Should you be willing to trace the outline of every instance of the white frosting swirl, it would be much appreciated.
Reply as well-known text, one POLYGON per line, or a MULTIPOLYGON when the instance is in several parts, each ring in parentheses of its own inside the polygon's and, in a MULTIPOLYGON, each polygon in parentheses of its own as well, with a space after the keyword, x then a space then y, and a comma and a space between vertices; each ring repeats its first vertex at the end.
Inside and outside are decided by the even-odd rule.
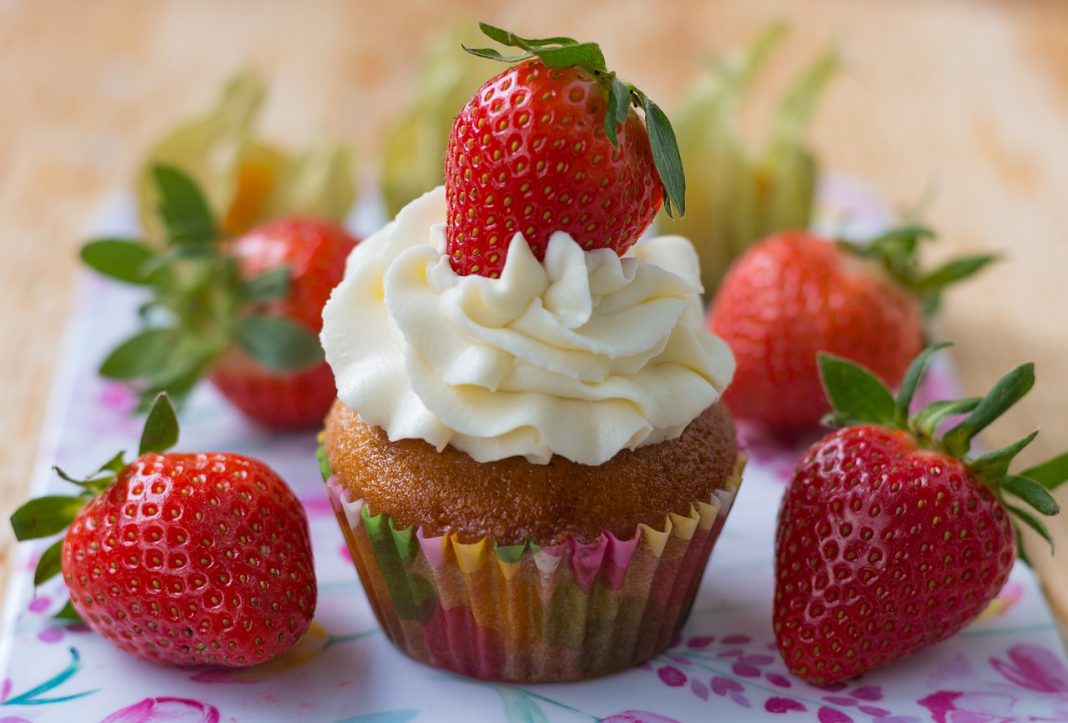
POLYGON ((718 399, 734 373, 734 358, 724 342, 703 329, 697 256, 690 242, 680 237, 659 237, 634 246, 623 259, 609 249, 586 252, 564 231, 551 235, 543 264, 536 259, 520 233, 512 239, 500 279, 456 275, 444 253, 445 192, 440 187, 407 205, 393 222, 358 245, 348 259, 345 277, 325 307, 321 341, 336 378, 339 399, 368 423, 384 428, 390 440, 421 438, 440 450, 449 444, 482 462, 520 455, 534 463, 547 463, 554 453, 588 466, 603 463, 621 450, 677 437, 687 424, 718 399))

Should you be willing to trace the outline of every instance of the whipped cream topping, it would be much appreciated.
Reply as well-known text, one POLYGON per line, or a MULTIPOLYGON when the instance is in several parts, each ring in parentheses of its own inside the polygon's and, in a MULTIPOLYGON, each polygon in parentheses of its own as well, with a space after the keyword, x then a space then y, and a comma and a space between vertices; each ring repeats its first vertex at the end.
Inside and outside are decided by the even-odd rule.
POLYGON ((336 378, 339 399, 366 422, 384 428, 390 440, 419 438, 441 450, 448 444, 483 462, 519 455, 534 463, 547 463, 554 454, 588 465, 601 464, 622 450, 675 438, 701 412, 717 401, 734 373, 734 358, 724 342, 703 329, 697 256, 690 242, 680 237, 658 237, 635 246, 622 258, 609 248, 586 253, 566 232, 552 234, 543 263, 537 260, 520 233, 512 239, 500 279, 454 273, 445 254, 445 195, 441 186, 410 203, 393 222, 359 244, 348 258, 345 277, 325 307, 321 342, 336 378))

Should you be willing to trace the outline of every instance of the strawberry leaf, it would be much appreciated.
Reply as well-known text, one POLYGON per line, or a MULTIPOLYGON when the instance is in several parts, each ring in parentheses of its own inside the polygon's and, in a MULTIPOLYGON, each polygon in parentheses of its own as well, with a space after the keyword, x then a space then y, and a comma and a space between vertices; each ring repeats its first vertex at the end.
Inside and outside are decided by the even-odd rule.
POLYGON ((539 48, 532 51, 549 68, 558 69, 578 66, 591 69, 605 69, 605 59, 598 45, 594 43, 577 43, 579 44, 556 47, 539 48))
POLYGON ((35 569, 34 578, 34 586, 36 587, 54 577, 61 572, 61 567, 62 549, 64 540, 61 538, 47 548, 42 555, 35 569))
POLYGON ((670 217, 674 217, 673 206, 680 218, 685 212, 685 180, 680 153, 674 131, 662 109, 644 94, 640 92, 654 164, 659 174, 664 190, 664 207, 670 217))
POLYGON ((68 600, 62 609, 53 616, 54 619, 71 623, 82 624, 84 621, 75 609, 69 599, 68 600))
POLYGON ((944 400, 932 402, 921 409, 911 420, 911 428, 920 436, 931 438, 935 436, 938 426, 946 419, 951 416, 969 413, 977 407, 981 400, 977 397, 958 400, 944 400))
POLYGON ((109 472, 113 474, 119 473, 126 465, 124 451, 120 451, 101 466, 98 471, 98 474, 109 472))
POLYGON ((934 353, 953 344, 946 342, 941 342, 927 347, 913 361, 909 366, 906 372, 897 395, 896 404, 897 412, 896 419, 898 427, 905 428, 908 420, 912 399, 934 353))
POLYGON ((489 48, 472 48, 465 45, 460 46, 467 52, 478 57, 508 63, 514 63, 534 57, 534 53, 526 52, 509 56, 505 56, 495 49, 489 48))
POLYGON ((147 416, 139 447, 139 456, 148 453, 162 453, 171 448, 177 441, 179 433, 179 427, 176 412, 165 391, 157 396, 147 416))
POLYGON ((921 241, 936 239, 936 233, 930 228, 917 224, 908 224, 892 228, 870 241, 871 246, 879 255, 892 257, 900 255, 905 256, 913 254, 921 241))
POLYGON ((542 47, 550 45, 558 45, 577 44, 576 40, 572 38, 561 36, 543 39, 536 39, 522 38, 510 32, 481 21, 479 26, 483 33, 495 41, 507 46, 527 48, 542 47))
POLYGON ((999 258, 994 255, 970 255, 951 260, 933 271, 925 273, 919 267, 919 246, 922 241, 935 238, 934 232, 925 227, 917 225, 906 225, 892 230, 866 243, 860 243, 842 240, 838 242, 840 248, 852 254, 876 260, 897 283, 914 294, 923 306, 926 315, 933 315, 939 307, 942 294, 947 287, 972 276, 999 258))
POLYGON ((1016 519, 1010 515, 1010 519, 1015 535, 1017 547, 1017 558, 1029 567, 1033 569, 1033 565, 1029 557, 1026 552, 1026 548, 1023 533, 1016 519))
POLYGON ((999 256, 995 254, 985 254, 983 255, 970 255, 957 258, 950 261, 921 277, 917 283, 919 289, 928 292, 935 292, 939 291, 948 285, 967 278, 973 275, 992 262, 1000 260, 999 256))
POLYGON ((1028 363, 1019 366, 1001 378, 964 421, 946 433, 941 440, 944 447, 953 456, 962 457, 970 447, 972 438, 988 426, 1030 391, 1034 384, 1034 364, 1028 363))
POLYGON ((920 294, 924 304, 926 313, 930 315, 937 311, 941 302, 941 294, 948 286, 964 280, 974 275, 991 263, 1000 259, 998 255, 970 255, 954 259, 933 271, 921 276, 915 283, 915 288, 920 294))
POLYGON ((150 377, 166 366, 173 356, 178 338, 176 329, 165 329, 150 329, 139 333, 127 339, 109 353, 99 368, 99 373, 107 378, 126 380, 150 377))
POLYGON ((53 466, 53 469, 60 478, 66 481, 80 486, 85 484, 85 479, 78 479, 71 476, 58 466, 53 466))
POLYGON ((76 479, 57 466, 53 466, 53 469, 60 478, 78 486, 84 490, 82 494, 87 495, 98 494, 107 488, 114 480, 116 475, 125 465, 125 452, 120 451, 105 463, 93 474, 81 479, 76 479))
POLYGON ((155 251, 141 241, 122 239, 98 239, 85 244, 80 251, 81 258, 89 266, 98 272, 113 279, 130 284, 141 285, 148 284, 151 271, 147 266, 158 256, 155 251))
POLYGON ((150 386, 141 393, 138 408, 138 412, 147 412, 159 393, 167 391, 172 403, 180 407, 199 380, 207 371, 217 358, 219 353, 215 348, 196 346, 179 352, 163 367, 148 378, 150 386))
POLYGON ((160 195, 159 211, 165 226, 169 244, 188 250, 214 248, 219 235, 212 212, 207 201, 192 178, 174 166, 159 164, 152 168, 153 177, 160 195))
POLYGON ((989 481, 1001 480, 1008 473, 1008 469, 1015 456, 1033 441, 1038 435, 1037 429, 1025 437, 1011 444, 983 455, 969 463, 969 467, 979 476, 989 481))
POLYGON ((1006 475, 1001 484, 1002 489, 1021 499, 1040 513, 1048 516, 1057 515, 1060 510, 1059 505, 1044 487, 1037 482, 1026 477, 1011 475, 1006 475))
POLYGON ((818 355, 819 372, 825 392, 833 410, 831 418, 836 424, 843 425, 865 423, 894 426, 896 406, 894 399, 883 383, 868 370, 848 360, 823 352, 818 355))
POLYGON ((238 344, 260 364, 268 369, 278 372, 292 372, 309 368, 323 359, 323 353, 316 335, 302 325, 280 316, 252 315, 240 319, 235 328, 235 338, 238 344))
POLYGON ((604 127, 609 140, 614 147, 618 147, 618 140, 617 127, 626 121, 630 110, 631 98, 630 92, 623 82, 617 78, 613 78, 610 87, 608 105, 606 110, 604 127))
POLYGON ((17 540, 22 541, 50 536, 66 529, 87 501, 85 497, 57 496, 45 496, 28 501, 13 513, 10 520, 17 540))
POLYGON ((1006 504, 1005 507, 1019 520, 1023 522, 1043 538, 1050 545, 1051 551, 1054 546, 1054 542, 1048 530, 1044 524, 1025 510, 1014 505, 1006 504))
POLYGON ((977 475, 991 481, 998 481, 1008 473, 1008 468, 1014 458, 1023 451, 1024 447, 1033 442, 1038 435, 1038 429, 1029 435, 1009 444, 970 461, 968 465, 977 475))
POLYGON ((291 270, 285 266, 280 266, 267 271, 246 281, 243 286, 243 292, 246 299, 252 301, 267 301, 286 298, 290 291, 291 270))
POLYGON ((605 69, 605 61, 599 46, 593 43, 581 43, 569 37, 557 37, 542 39, 531 39, 518 36, 510 32, 481 22, 480 27, 484 34, 502 45, 524 49, 525 53, 509 56, 504 56, 494 49, 482 48, 474 49, 462 46, 469 53, 481 57, 511 63, 538 56, 548 68, 560 68, 580 66, 593 71, 605 69))
POLYGON ((1039 483, 1046 489, 1052 491, 1068 480, 1068 452, 1065 452, 1043 463, 1022 472, 1021 476, 1031 479, 1039 483))

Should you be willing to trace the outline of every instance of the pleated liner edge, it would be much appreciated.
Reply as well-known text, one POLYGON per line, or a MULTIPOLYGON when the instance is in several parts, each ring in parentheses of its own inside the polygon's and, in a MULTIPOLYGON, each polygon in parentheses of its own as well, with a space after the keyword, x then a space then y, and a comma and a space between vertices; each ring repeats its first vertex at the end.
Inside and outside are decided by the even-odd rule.
POLYGON ((335 476, 326 480, 330 498, 364 588, 382 628, 399 649, 418 661, 476 678, 517 682, 578 680, 608 674, 646 661, 672 644, 690 612, 706 563, 736 496, 746 458, 740 453, 734 473, 708 501, 693 501, 689 515, 667 514, 661 530, 641 523, 629 540, 604 532, 593 543, 569 539, 554 546, 522 545, 499 546, 489 537, 473 543, 460 543, 455 533, 428 537, 419 527, 397 528, 388 514, 374 514, 361 499, 350 500, 335 476))

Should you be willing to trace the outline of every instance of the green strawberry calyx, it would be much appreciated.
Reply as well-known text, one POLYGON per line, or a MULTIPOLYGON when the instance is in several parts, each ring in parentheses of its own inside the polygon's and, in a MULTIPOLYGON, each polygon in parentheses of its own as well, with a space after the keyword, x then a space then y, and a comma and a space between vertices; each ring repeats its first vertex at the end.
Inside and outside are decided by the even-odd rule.
MULTIPOLYGON (((65 531, 84 506, 108 489, 127 465, 124 452, 118 452, 93 473, 81 479, 73 478, 58 467, 53 468, 61 478, 79 487, 80 491, 75 495, 50 495, 30 500, 17 509, 11 516, 10 521, 17 540, 22 541, 49 537, 65 531)), ((159 393, 152 405, 145 422, 140 442, 138 456, 150 453, 163 453, 177 442, 179 430, 176 412, 166 393, 159 393)), ((34 586, 38 586, 60 574, 63 541, 62 536, 43 552, 34 572, 34 586)), ((69 603, 56 617, 77 620, 77 615, 69 603)))
POLYGON ((159 213, 166 231, 166 244, 162 249, 138 239, 104 238, 91 241, 81 248, 81 259, 95 271, 118 281, 148 289, 151 298, 139 308, 143 328, 113 349, 99 367, 102 376, 134 383, 140 392, 140 409, 144 410, 161 391, 166 391, 180 405, 198 380, 209 371, 223 354, 236 345, 261 366, 275 373, 290 373, 309 368, 322 359, 322 352, 315 334, 293 320, 263 311, 263 305, 289 296, 290 273, 287 267, 275 267, 251 279, 241 276, 237 259, 227 252, 227 239, 213 215, 205 196, 190 177, 173 166, 157 165, 151 170, 160 195, 159 213))
POLYGON ((685 214, 685 179, 675 133, 664 111, 642 91, 632 84, 622 80, 612 71, 608 70, 602 51, 596 43, 580 42, 568 37, 555 37, 540 39, 524 38, 486 23, 480 23, 479 27, 486 36, 502 45, 519 49, 524 52, 507 56, 492 48, 471 48, 464 45, 464 50, 476 56, 507 63, 516 63, 537 57, 546 67, 553 69, 577 67, 591 74, 606 94, 607 102, 604 124, 605 134, 614 147, 618 147, 617 126, 627 120, 631 105, 643 111, 654 163, 664 189, 664 206, 669 216, 685 214))
MULTIPOLYGON (((1030 391, 1034 384, 1034 364, 1022 364, 1005 375, 983 397, 935 401, 910 414, 913 397, 933 355, 951 344, 939 342, 923 350, 909 366, 896 396, 870 371, 848 360, 826 353, 818 354, 819 373, 833 411, 823 421, 830 426, 875 425, 907 432, 915 438, 921 447, 961 460, 981 482, 989 487, 1009 513, 1018 536, 1021 522, 1031 528, 1053 546, 1053 541, 1046 527, 1032 512, 1051 517, 1061 510, 1050 492, 1068 480, 1068 451, 1020 473, 1010 473, 1009 468, 1015 456, 1036 438, 1037 430, 1007 446, 976 456, 970 455, 973 439, 1030 391), (954 415, 967 415, 943 433, 938 433, 942 424, 954 415), (1006 493, 1016 499, 1011 502, 1006 499, 1006 493)), ((1018 548, 1023 553, 1022 543, 1018 548)))
POLYGON ((906 225, 892 229, 877 237, 866 242, 838 240, 838 247, 851 254, 874 261, 892 278, 920 301, 926 316, 933 316, 939 309, 943 293, 948 287, 972 276, 1001 257, 994 254, 979 254, 957 257, 930 271, 921 270, 919 260, 919 248, 922 241, 936 239, 936 234, 926 226, 906 225))

